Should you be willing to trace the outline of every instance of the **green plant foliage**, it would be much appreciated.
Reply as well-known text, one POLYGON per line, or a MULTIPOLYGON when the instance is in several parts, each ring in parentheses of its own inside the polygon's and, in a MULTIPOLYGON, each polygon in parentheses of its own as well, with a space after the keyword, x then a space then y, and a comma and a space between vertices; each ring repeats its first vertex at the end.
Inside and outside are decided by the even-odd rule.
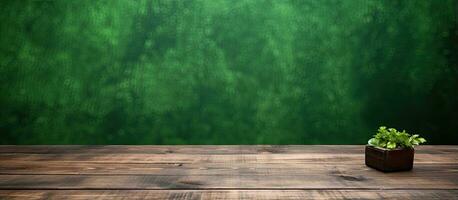
POLYGON ((384 148, 390 149, 401 148, 412 148, 415 146, 426 142, 426 140, 418 135, 418 134, 411 135, 404 130, 401 132, 398 131, 394 128, 388 128, 388 129, 384 126, 380 126, 375 136, 368 141, 368 144, 379 147, 384 148))
POLYGON ((451 0, 220 0, 2 0, 0 7, 0 144, 364 144, 375 126, 383 123, 420 132, 433 144, 458 143, 458 45, 457 0, 451 0))

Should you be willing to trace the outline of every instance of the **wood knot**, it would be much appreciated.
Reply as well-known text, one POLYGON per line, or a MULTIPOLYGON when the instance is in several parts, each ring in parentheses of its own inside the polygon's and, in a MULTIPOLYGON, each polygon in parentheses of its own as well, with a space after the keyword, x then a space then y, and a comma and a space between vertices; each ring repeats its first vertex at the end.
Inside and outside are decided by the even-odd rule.
POLYGON ((365 177, 361 176, 357 176, 343 175, 336 175, 339 177, 347 181, 363 181, 368 180, 365 177))

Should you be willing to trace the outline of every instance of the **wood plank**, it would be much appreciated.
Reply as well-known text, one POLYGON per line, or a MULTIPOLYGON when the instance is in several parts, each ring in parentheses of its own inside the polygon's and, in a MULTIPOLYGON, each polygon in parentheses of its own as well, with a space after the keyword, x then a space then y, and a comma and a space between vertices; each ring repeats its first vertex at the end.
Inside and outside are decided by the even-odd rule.
MULTIPOLYGON (((0 160, 5 161, 34 161, 49 162, 53 161, 66 162, 80 162, 103 163, 176 163, 194 163, 198 162, 213 163, 229 163, 233 162, 240 163, 330 163, 361 164, 364 160, 364 153, 356 154, 342 154, 337 152, 335 153, 313 153, 291 154, 242 154, 220 155, 179 154, 131 154, 109 153, 87 154, 28 154, 4 153, 0 154, 0 160)), ((458 163, 458 153, 431 154, 415 153, 415 163, 458 163)))
POLYGON ((296 175, 319 174, 330 174, 334 173, 363 175, 367 177, 386 176, 421 176, 424 174, 447 174, 455 177, 458 173, 458 163, 452 164, 444 164, 416 163, 414 169, 408 172, 390 173, 386 174, 367 167, 362 163, 357 165, 339 164, 308 163, 304 164, 300 163, 267 163, 263 164, 249 163, 206 163, 172 164, 143 164, 117 163, 109 164, 93 163, 45 162, 38 161, 24 162, 0 162, 0 175, 41 175, 101 175, 105 174, 110 175, 140 175, 144 174, 149 175, 211 175, 215 176, 224 175, 296 175))
POLYGON ((212 176, 181 176, 145 175, 52 175, 0 175, 0 189, 224 189, 290 189, 400 189, 458 189, 458 180, 456 174, 452 176, 445 174, 423 174, 415 176, 400 176, 392 175, 369 177, 358 174, 347 174, 336 173, 332 174, 323 174, 293 175, 248 176, 242 175, 212 176))
MULTIPOLYGON (((118 146, 28 146, 21 148, 18 146, 0 146, 0 160, 15 162, 13 161, 68 162, 119 163, 177 164, 203 162, 208 163, 317 163, 335 163, 358 164, 364 161, 364 150, 363 146, 345 145, 323 146, 272 146, 268 145, 256 146, 118 146)), ((416 152, 415 163, 458 163, 458 148, 455 146, 426 146, 419 148, 416 152)))
MULTIPOLYGON (((64 154, 68 153, 72 154, 93 153, 119 153, 162 154, 194 154, 209 155, 232 154, 261 154, 266 153, 270 154, 323 153, 335 153, 337 152, 341 154, 364 153, 364 145, 107 145, 23 145, 0 145, 0 153, 29 153, 38 154, 55 153, 64 154)), ((446 153, 458 153, 458 145, 423 145, 416 147, 417 153, 439 154, 446 153)))
MULTIPOLYGON (((301 154, 288 154, 282 155, 278 154, 266 155, 246 154, 218 155, 201 155, 195 154, 191 155, 181 154, 171 154, 167 155, 155 154, 124 154, 112 153, 90 154, 9 154, 5 153, 0 155, 0 160, 5 161, 37 161, 46 162, 50 161, 69 162, 111 163, 194 163, 198 162, 213 163, 283 163, 287 162, 292 163, 310 163, 323 162, 340 163, 344 162, 352 165, 356 159, 360 161, 364 159, 364 155, 352 154, 338 155, 340 154, 321 154, 317 153, 301 154)), ((428 159, 420 159, 419 162, 453 162, 457 159, 446 156, 442 156, 440 159, 436 157, 436 161, 428 159)))
POLYGON ((44 190, 0 190, 0 199, 18 199, 25 200, 48 199, 74 199, 78 200, 93 199, 150 199, 156 200, 163 199, 174 199, 183 200, 198 199, 209 200, 214 199, 227 200, 250 199, 270 200, 279 199, 323 200, 327 199, 400 199, 407 200, 428 199, 432 200, 437 199, 457 199, 458 195, 458 190, 362 190, 290 190, 204 190, 134 190, 44 190))

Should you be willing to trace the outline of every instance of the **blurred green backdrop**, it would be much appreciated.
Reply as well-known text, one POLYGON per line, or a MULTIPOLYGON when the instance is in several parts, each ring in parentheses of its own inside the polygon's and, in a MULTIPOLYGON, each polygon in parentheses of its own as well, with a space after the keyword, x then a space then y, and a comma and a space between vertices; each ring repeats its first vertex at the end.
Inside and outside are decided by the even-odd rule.
POLYGON ((364 144, 381 124, 421 134, 432 144, 458 144, 458 3, 454 0, 316 0, 127 0, 29 1, 0 1, 0 134, 0 144, 364 144))

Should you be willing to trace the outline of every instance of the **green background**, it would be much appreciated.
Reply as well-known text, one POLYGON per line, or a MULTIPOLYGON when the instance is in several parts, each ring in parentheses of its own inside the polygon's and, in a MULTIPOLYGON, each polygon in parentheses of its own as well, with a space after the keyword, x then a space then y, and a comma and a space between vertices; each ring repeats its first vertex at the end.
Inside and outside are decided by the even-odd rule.
POLYGON ((259 0, 171 0, 155 1, 135 0, 21 1, 0 1, 0 144, 364 144, 381 124, 419 134, 426 138, 429 144, 458 144, 458 2, 453 0, 259 0))

